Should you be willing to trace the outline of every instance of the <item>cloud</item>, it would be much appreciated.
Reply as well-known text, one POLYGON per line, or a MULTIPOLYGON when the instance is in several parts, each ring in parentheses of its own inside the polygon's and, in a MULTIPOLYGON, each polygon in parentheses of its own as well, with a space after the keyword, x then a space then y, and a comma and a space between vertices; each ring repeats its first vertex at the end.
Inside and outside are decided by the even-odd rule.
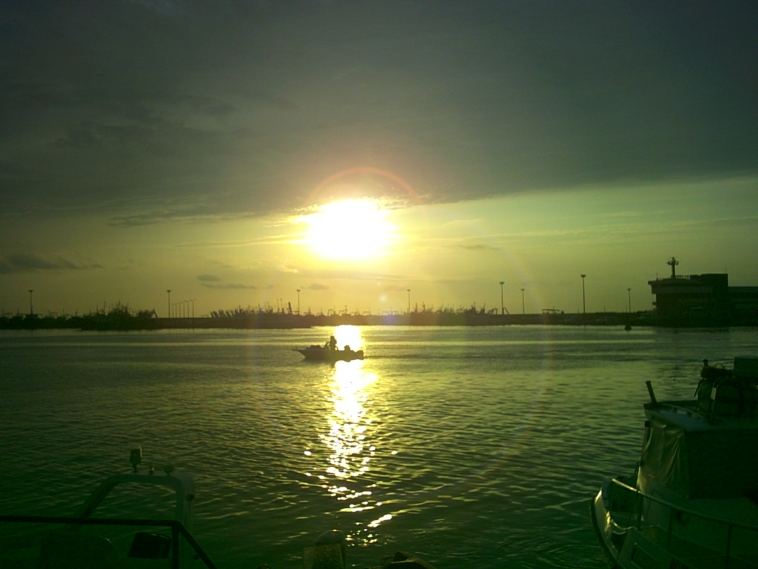
POLYGON ((0 274, 8 274, 41 271, 63 271, 78 270, 99 269, 104 268, 98 263, 90 260, 77 262, 72 261, 63 257, 42 257, 34 254, 18 253, 6 255, 0 259, 0 274))
POLYGON ((485 244, 459 244, 459 248, 471 251, 500 251, 501 249, 497 247, 485 244))
MULTIPOLYGON (((756 172, 758 75, 758 17, 750 2, 698 2, 697 9, 665 3, 551 2, 508 3, 483 1, 462 6, 440 3, 424 5, 399 1, 304 3, 135 0, 53 6, 43 19, 34 3, 0 4, 0 125, 0 187, 3 197, 0 215, 106 211, 117 225, 136 226, 176 219, 289 212, 311 204, 314 189, 334 174, 365 166, 375 170, 349 178, 352 191, 386 194, 429 203, 455 202, 512 193, 573 188, 581 185, 745 175, 756 172)), ((344 191, 337 184, 321 189, 324 197, 344 191)))
POLYGON ((323 270, 316 270, 302 271, 303 278, 310 278, 328 280, 336 279, 341 280, 373 281, 377 282, 386 281, 406 281, 408 276, 389 273, 381 273, 357 270, 341 269, 333 269, 331 270, 325 269, 323 270))
POLYGON ((251 285, 239 284, 237 283, 219 284, 204 283, 201 285, 210 289, 236 290, 257 290, 258 287, 251 285))
POLYGON ((319 291, 324 290, 328 290, 330 287, 326 285, 315 283, 314 283, 305 288, 309 290, 319 291))
POLYGON ((407 286, 390 285, 383 289, 387 292, 407 292, 408 288, 407 286))
POLYGON ((218 276, 210 274, 202 274, 204 275, 199 275, 198 274, 197 279, 203 282, 217 282, 221 280, 218 276))

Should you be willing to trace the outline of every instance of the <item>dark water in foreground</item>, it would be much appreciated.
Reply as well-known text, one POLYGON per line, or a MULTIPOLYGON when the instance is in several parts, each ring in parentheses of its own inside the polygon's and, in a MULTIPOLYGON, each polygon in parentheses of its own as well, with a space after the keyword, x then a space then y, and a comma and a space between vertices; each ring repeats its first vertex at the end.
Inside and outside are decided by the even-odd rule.
MULTIPOLYGON (((252 568, 266 561, 272 569, 301 567, 301 550, 325 529, 339 528, 350 536, 349 560, 356 568, 375 564, 399 548, 415 552, 440 568, 604 567, 604 562, 589 522, 589 502, 603 478, 632 471, 640 449, 646 380, 652 380, 659 398, 692 396, 701 359, 728 361, 735 355, 758 355, 758 329, 707 330, 525 327, 471 328, 370 327, 338 329, 338 341, 366 349, 366 361, 330 365, 305 363, 292 347, 324 342, 333 329, 133 333, 0 333, 0 433, 0 514, 69 515, 103 476, 129 469, 128 448, 141 444, 148 463, 171 463, 194 476, 197 488, 194 535, 221 569, 252 568)), ((138 503, 135 513, 142 516, 156 508, 171 511, 160 494, 138 503)), ((108 512, 119 513, 133 496, 126 491, 116 496, 108 512)), ((1 549, 6 550, 13 532, 5 532, 1 549)))

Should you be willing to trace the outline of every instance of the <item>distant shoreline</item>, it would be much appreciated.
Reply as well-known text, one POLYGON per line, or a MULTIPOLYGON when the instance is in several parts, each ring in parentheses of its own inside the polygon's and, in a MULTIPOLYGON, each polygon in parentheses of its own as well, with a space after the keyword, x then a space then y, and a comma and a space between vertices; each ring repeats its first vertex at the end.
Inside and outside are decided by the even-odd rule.
POLYGON ((65 317, 18 315, 11 317, 0 317, 0 329, 20 330, 45 329, 69 329, 101 331, 157 330, 174 329, 292 329, 346 325, 367 326, 486 326, 535 325, 584 325, 637 327, 641 326, 692 327, 757 326, 758 321, 731 321, 720 319, 716 321, 661 321, 652 312, 622 313, 609 312, 578 314, 557 313, 529 314, 496 314, 465 311, 460 313, 444 312, 417 312, 389 315, 360 315, 356 314, 304 315, 270 312, 260 312, 220 317, 159 318, 152 314, 135 316, 124 312, 65 317))

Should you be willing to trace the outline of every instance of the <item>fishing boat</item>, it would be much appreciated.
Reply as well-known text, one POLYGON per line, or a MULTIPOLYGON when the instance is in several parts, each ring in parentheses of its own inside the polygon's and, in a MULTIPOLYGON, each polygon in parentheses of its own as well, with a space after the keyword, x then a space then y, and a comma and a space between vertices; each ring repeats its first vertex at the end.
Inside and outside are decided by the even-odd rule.
POLYGON ((619 569, 667 569, 758 568, 758 357, 735 357, 732 368, 727 371, 712 372, 706 362, 693 400, 657 401, 651 382, 647 382, 650 399, 644 406, 646 418, 641 457, 633 474, 605 481, 591 504, 592 523, 611 567, 619 569))
MULTIPOLYGON (((159 471, 151 466, 148 470, 140 471, 142 451, 141 447, 131 450, 132 471, 113 475, 104 480, 86 500, 73 517, 0 515, 0 522, 17 527, 19 523, 44 530, 23 533, 17 553, 4 548, 0 553, 0 568, 71 569, 186 569, 216 569, 216 565, 191 534, 195 486, 191 475, 168 466, 159 471), (94 513, 115 487, 126 485, 141 487, 161 487, 172 491, 175 496, 174 519, 151 519, 124 517, 94 517, 94 513), (98 529, 105 534, 107 528, 127 528, 112 540, 83 528, 98 529)), ((346 538, 339 530, 331 530, 322 534, 303 549, 303 569, 344 569, 348 568, 346 538)), ((394 555, 383 560, 375 569, 435 569, 431 564, 406 551, 397 551, 394 555)), ((268 568, 264 563, 258 569, 268 568)))
POLYGON ((317 345, 312 345, 306 348, 294 348, 293 350, 302 354, 306 360, 324 362, 349 361, 360 359, 364 359, 364 350, 359 350, 355 351, 346 346, 344 349, 334 349, 317 345))

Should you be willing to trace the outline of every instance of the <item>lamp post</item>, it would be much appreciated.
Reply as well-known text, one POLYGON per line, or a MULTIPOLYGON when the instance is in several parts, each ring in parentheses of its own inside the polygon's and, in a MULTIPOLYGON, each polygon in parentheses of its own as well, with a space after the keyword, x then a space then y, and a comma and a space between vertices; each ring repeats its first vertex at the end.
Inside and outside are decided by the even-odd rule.
POLYGON ((631 288, 629 288, 627 289, 628 293, 628 309, 630 315, 632 311, 631 308, 631 288))
POLYGON ((29 289, 30 301, 30 316, 33 316, 33 289, 29 289))
POLYGON ((501 300, 501 316, 504 315, 504 310, 503 293, 503 289, 504 281, 500 281, 499 284, 500 284, 501 300))
POLYGON ((583 308, 583 314, 587 313, 586 312, 586 307, 585 286, 585 280, 586 274, 581 274, 582 282, 582 288, 583 308))
POLYGON ((522 296, 522 314, 525 314, 525 308, 524 293, 525 289, 523 288, 521 288, 522 296))
POLYGON ((169 289, 167 289, 168 299, 168 318, 171 318, 171 305, 170 296, 171 290, 169 289))
POLYGON ((297 291, 297 311, 298 317, 300 314, 300 290, 302 289, 296 289, 297 291))
POLYGON ((410 316, 411 308, 411 299, 410 292, 411 294, 411 289, 407 289, 408 297, 408 313, 410 316))

